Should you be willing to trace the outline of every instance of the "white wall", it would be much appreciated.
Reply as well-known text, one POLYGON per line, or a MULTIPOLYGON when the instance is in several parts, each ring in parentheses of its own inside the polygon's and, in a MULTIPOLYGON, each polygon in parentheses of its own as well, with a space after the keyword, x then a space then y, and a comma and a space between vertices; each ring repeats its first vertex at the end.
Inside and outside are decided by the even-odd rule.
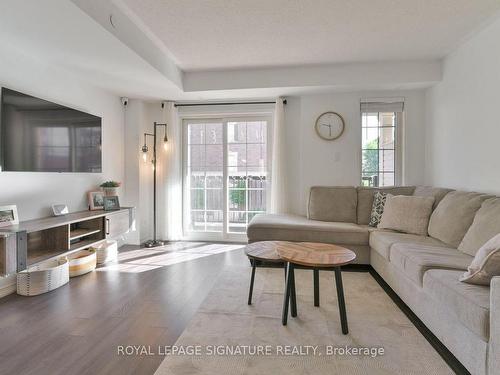
POLYGON ((66 203, 71 211, 87 209, 87 192, 96 189, 101 182, 110 179, 124 181, 124 120, 123 109, 119 97, 106 93, 79 80, 77 76, 24 55, 20 52, 3 45, 0 51, 0 85, 99 116, 103 118, 103 173, 96 174, 84 173, 46 173, 0 172, 0 205, 9 204, 17 204, 20 219, 24 220, 51 215, 51 205, 55 203, 66 203))
POLYGON ((285 111, 287 136, 288 182, 288 193, 292 213, 305 214, 309 188, 314 185, 359 185, 361 169, 361 134, 360 99, 364 98, 405 97, 404 147, 404 184, 412 185, 424 183, 425 116, 424 93, 421 89, 413 91, 388 91, 337 93, 325 95, 314 95, 289 98, 285 111), (314 126, 317 116, 328 110, 336 111, 342 115, 346 123, 345 133, 336 141, 324 141, 315 134, 314 126))
MULTIPOLYGON (((125 182, 126 202, 128 205, 136 207, 136 215, 137 229, 133 237, 129 237, 129 242, 138 244, 152 238, 153 234, 153 171, 151 163, 152 149, 152 138, 148 136, 147 143, 149 148, 147 164, 143 162, 141 149, 144 143, 143 133, 153 133, 153 122, 163 122, 162 113, 161 102, 146 102, 139 100, 130 100, 125 110, 125 147, 126 151, 125 160, 125 182)), ((160 215, 165 213, 159 199, 158 204, 158 220, 160 223, 160 215)), ((157 150, 158 159, 162 158, 163 149, 160 144, 161 138, 157 150)), ((162 129, 159 129, 160 136, 162 136, 162 129)))
POLYGON ((494 22, 472 37, 451 54, 445 58, 443 66, 443 81, 426 92, 427 120, 426 183, 459 189, 473 190, 500 194, 500 158, 498 152, 500 136, 500 118, 499 114, 500 92, 500 20, 498 17, 494 22))

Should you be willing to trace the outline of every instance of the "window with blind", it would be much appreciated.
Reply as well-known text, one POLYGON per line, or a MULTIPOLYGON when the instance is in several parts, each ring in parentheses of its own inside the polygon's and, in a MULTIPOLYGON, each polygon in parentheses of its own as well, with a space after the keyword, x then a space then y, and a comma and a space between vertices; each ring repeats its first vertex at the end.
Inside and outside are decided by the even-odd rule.
POLYGON ((402 100, 397 102, 361 102, 362 138, 362 162, 361 185, 366 186, 375 187, 394 186, 402 183, 401 152, 401 131, 404 107, 402 100))

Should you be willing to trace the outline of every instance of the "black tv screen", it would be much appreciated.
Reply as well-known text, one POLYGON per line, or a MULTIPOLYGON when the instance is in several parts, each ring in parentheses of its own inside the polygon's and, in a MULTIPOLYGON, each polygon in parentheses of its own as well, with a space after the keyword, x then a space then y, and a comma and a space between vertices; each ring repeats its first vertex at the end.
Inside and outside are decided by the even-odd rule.
POLYGON ((1 98, 0 151, 0 163, 1 171, 48 172, 75 172, 98 173, 102 171, 101 131, 102 125, 101 118, 96 116, 2 87, 1 98))

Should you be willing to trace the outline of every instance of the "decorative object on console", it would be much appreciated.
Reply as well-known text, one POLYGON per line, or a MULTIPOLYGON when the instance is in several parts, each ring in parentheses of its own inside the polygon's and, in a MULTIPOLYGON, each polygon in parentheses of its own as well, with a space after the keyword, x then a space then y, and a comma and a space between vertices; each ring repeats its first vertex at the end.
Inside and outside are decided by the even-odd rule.
POLYGON ((428 197, 406 196, 403 195, 395 196, 391 194, 387 194, 384 210, 380 223, 378 224, 378 228, 395 230, 405 233, 421 235, 427 235, 427 230, 429 221, 432 211, 434 201, 434 197, 428 197), (408 215, 409 211, 413 214, 408 215))
POLYGON ((69 265, 68 260, 65 256, 56 260, 50 260, 36 264, 23 271, 17 273, 17 294, 28 296, 32 296, 42 294, 58 288, 69 282, 69 265))
POLYGON ((369 226, 373 227, 377 227, 381 220, 384 209, 385 204, 387 197, 387 193, 385 193, 377 191, 376 193, 375 191, 370 219, 369 226))
POLYGON ((104 209, 104 197, 105 195, 103 191, 96 191, 88 193, 89 209, 92 210, 97 210, 104 209))
POLYGON ((120 209, 119 199, 118 196, 104 196, 103 200, 104 208, 105 211, 118 210, 120 209))
POLYGON ((116 261, 118 258, 118 246, 117 241, 113 240, 106 240, 91 248, 96 252, 97 258, 97 264, 103 264, 112 261, 116 261))
POLYGON ((483 285, 490 286, 491 279, 495 276, 500 276, 500 233, 499 233, 484 244, 477 252, 471 264, 468 268, 468 271, 464 273, 460 280, 460 281, 472 284, 483 285))
POLYGON ((11 225, 15 225, 19 223, 19 218, 18 214, 17 207, 16 205, 8 205, 6 206, 0 206, 0 227, 3 227, 11 225))
POLYGON ((153 154, 151 162, 153 169, 153 239, 145 242, 145 247, 155 247, 164 245, 164 241, 159 240, 156 238, 157 232, 157 216, 156 212, 157 200, 156 192, 157 188, 157 168, 156 170, 157 162, 157 154, 156 150, 157 140, 157 127, 164 127, 164 135, 163 140, 165 149, 167 146, 168 141, 167 132, 167 123, 158 123, 154 122, 154 129, 153 133, 144 133, 144 144, 141 150, 143 154, 143 159, 146 164, 148 160, 148 156, 147 154, 149 150, 147 144, 147 136, 153 137, 153 154))
POLYGON ((103 183, 100 186, 103 190, 104 191, 106 196, 118 196, 118 189, 121 185, 121 183, 120 182, 112 181, 107 181, 103 183))
POLYGON ((81 251, 71 254, 67 257, 69 262, 69 277, 74 277, 82 275, 90 272, 95 270, 97 262, 96 252, 93 248, 81 251))
POLYGON ((315 130, 319 137, 325 140, 334 140, 339 138, 344 132, 345 124, 343 117, 339 114, 332 111, 327 111, 318 116, 315 125, 315 130))
POLYGON ((52 208, 54 216, 61 216, 69 213, 69 211, 67 205, 63 204, 55 204, 51 206, 53 207, 52 208))

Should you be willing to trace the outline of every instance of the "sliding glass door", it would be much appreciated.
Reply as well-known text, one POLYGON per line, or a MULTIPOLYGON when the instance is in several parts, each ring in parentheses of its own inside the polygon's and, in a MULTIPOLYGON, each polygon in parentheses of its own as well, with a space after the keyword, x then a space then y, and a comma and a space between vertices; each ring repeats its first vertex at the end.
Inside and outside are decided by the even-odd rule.
POLYGON ((184 229, 186 238, 207 239, 234 239, 243 238, 248 223, 255 214, 266 212, 268 185, 268 132, 270 128, 270 119, 266 117, 245 117, 243 118, 197 119, 183 121, 184 137, 184 229))

